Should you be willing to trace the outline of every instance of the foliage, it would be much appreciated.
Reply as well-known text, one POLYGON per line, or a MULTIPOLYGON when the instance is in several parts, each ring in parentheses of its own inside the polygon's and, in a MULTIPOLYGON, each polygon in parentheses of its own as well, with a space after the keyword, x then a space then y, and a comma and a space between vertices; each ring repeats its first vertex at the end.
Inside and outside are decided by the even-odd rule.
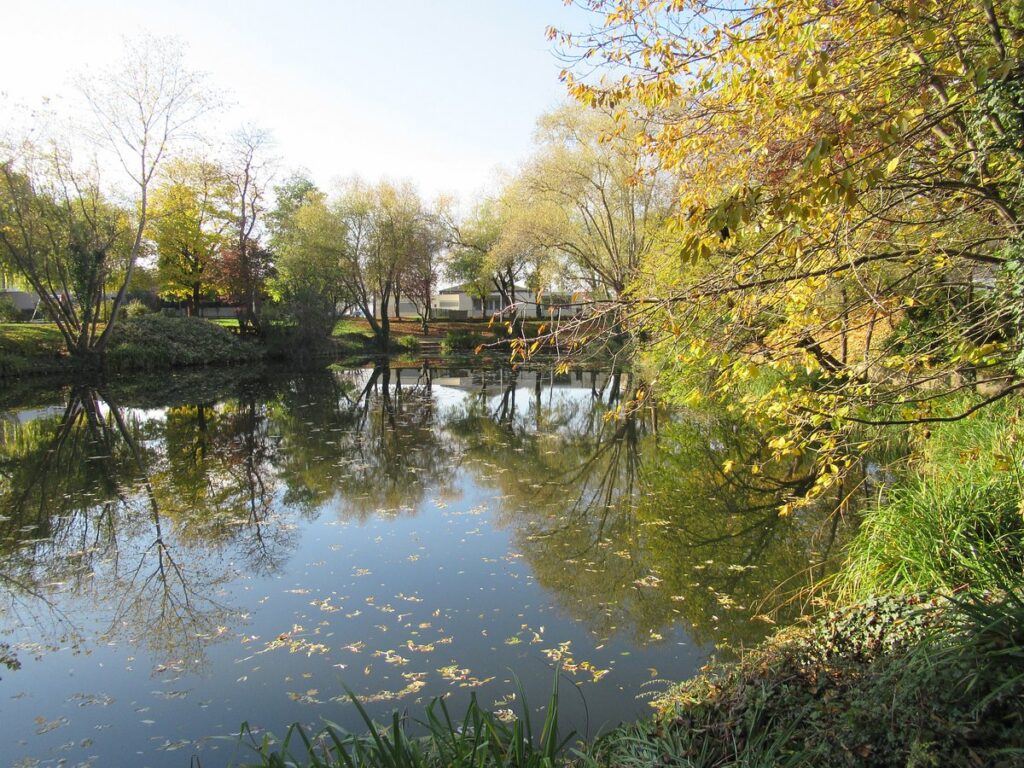
POLYGON ((803 498, 822 494, 850 468, 851 446, 884 434, 873 428, 959 417, 957 393, 978 378, 992 379, 995 400, 1022 385, 1014 366, 1020 344, 1008 272, 1021 239, 1022 190, 1020 74, 1024 39, 1013 2, 906 0, 888 5, 864 0, 827 5, 801 0, 763 0, 712 14, 698 1, 599 0, 588 6, 595 15, 595 27, 579 34, 550 32, 573 63, 564 74, 571 93, 584 103, 615 113, 619 130, 645 148, 651 169, 673 173, 679 181, 677 216, 667 222, 661 240, 622 299, 597 310, 628 318, 628 327, 646 335, 663 383, 696 369, 708 375, 687 397, 715 397, 757 423, 782 422, 789 430, 772 444, 779 457, 815 453, 819 479, 803 498), (889 333, 920 306, 928 311, 928 333, 889 333), (767 369, 775 373, 774 386, 754 392, 744 385, 767 369))
POLYGON ((200 300, 208 293, 216 277, 218 256, 226 243, 226 230, 229 223, 227 207, 230 203, 232 191, 224 170, 212 161, 176 159, 167 165, 152 196, 153 205, 151 235, 157 248, 158 279, 164 296, 188 300, 190 315, 198 314, 200 300))
POLYGON ((991 574, 1019 572, 1024 564, 1024 521, 1021 516, 1024 488, 1019 404, 1007 401, 962 422, 936 426, 916 441, 912 466, 893 481, 881 500, 864 517, 835 586, 843 599, 861 599, 876 593, 949 593, 967 584, 977 589, 994 587, 991 574))
POLYGON ((0 297, 0 322, 5 323, 18 322, 21 318, 21 313, 17 308, 13 301, 8 297, 0 297))
POLYGON ((124 310, 125 316, 129 318, 138 317, 142 315, 149 314, 151 311, 147 305, 140 301, 134 300, 126 304, 124 310))
POLYGON ((394 339, 394 346, 398 349, 407 352, 414 352, 418 350, 420 343, 418 338, 410 334, 407 334, 394 339))
POLYGON ((425 328, 435 277, 435 257, 441 245, 436 215, 429 212, 410 183, 396 185, 385 182, 373 185, 352 178, 332 197, 301 181, 294 181, 282 208, 275 212, 273 239, 279 251, 276 288, 292 318, 308 329, 305 335, 324 339, 330 335, 340 314, 354 308, 368 321, 379 350, 387 351, 390 344, 392 306, 397 307, 403 289, 419 308, 425 328))
POLYGON ((261 228, 266 211, 266 194, 273 168, 268 154, 272 141, 271 134, 248 124, 234 133, 230 142, 228 156, 224 163, 224 175, 231 192, 228 208, 229 225, 225 232, 231 243, 221 254, 219 280, 220 288, 240 307, 239 326, 241 335, 261 334, 263 330, 263 303, 267 290, 267 284, 274 271, 272 252, 260 242, 261 228))
MULTIPOLYGON (((560 284, 585 287, 592 298, 617 298, 636 281, 645 262, 660 251, 662 228, 674 209, 673 178, 666 170, 650 168, 642 146, 632 139, 642 127, 635 125, 618 126, 612 115, 574 105, 543 116, 538 125, 538 147, 516 179, 526 212, 504 233, 503 238, 543 248, 558 258, 560 284)), ((552 283, 549 274, 538 288, 552 283)))
POLYGON ((660 713, 652 722, 622 727, 599 740, 588 753, 588 765, 642 765, 658 758, 664 764, 686 766, 792 765, 883 766, 930 765, 1014 765, 1024 753, 1024 726, 1019 715, 1024 698, 1024 666, 1021 662, 1021 593, 1018 587, 989 597, 977 593, 951 604, 922 603, 919 599, 878 599, 834 613, 812 628, 786 631, 750 653, 736 666, 711 666, 696 678, 672 688, 657 701, 660 713))
POLYGON ((298 723, 292 725, 278 746, 269 734, 258 740, 247 724, 243 724, 240 740, 247 737, 253 750, 259 754, 259 762, 251 765, 272 768, 296 765, 324 768, 471 768, 550 768, 563 762, 561 756, 571 737, 560 738, 558 731, 558 678, 547 705, 545 719, 538 733, 534 733, 531 712, 521 690, 522 712, 509 723, 481 707, 473 693, 462 718, 454 719, 443 697, 432 699, 425 708, 425 720, 412 722, 394 712, 389 728, 375 724, 355 696, 349 694, 368 731, 365 735, 350 734, 330 722, 317 733, 310 734, 298 723), (406 733, 412 723, 426 730, 425 736, 411 736, 406 733))
POLYGON ((470 351, 477 349, 480 345, 489 341, 484 336, 477 332, 464 330, 449 330, 445 334, 440 343, 441 350, 447 354, 470 351))
POLYGON ((117 328, 108 357, 108 364, 115 369, 150 369, 180 366, 238 363, 256 360, 260 355, 260 350, 218 325, 198 318, 178 317, 150 314, 129 318, 117 328))

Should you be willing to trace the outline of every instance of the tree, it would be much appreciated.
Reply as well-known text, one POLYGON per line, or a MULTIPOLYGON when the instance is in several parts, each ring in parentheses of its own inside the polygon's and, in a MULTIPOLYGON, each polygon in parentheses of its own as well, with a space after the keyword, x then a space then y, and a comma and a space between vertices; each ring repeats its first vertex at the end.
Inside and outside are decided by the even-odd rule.
POLYGON ((179 46, 170 40, 144 39, 127 43, 119 65, 79 85, 96 119, 96 137, 101 146, 113 153, 134 192, 134 213, 128 214, 117 210, 102 187, 98 165, 75 162, 70 151, 52 140, 25 141, 4 149, 2 205, 0 234, 6 259, 26 279, 60 329, 70 353, 79 360, 102 358, 128 291, 148 226, 150 188, 158 168, 177 142, 187 137, 191 125, 212 107, 202 77, 185 68, 179 46), (100 312, 108 287, 116 290, 105 325, 100 323, 100 312))
POLYGON ((662 227, 674 210, 674 181, 666 171, 652 167, 633 135, 644 132, 642 126, 629 122, 622 131, 610 114, 569 105, 541 118, 538 129, 539 147, 517 178, 523 200, 520 208, 528 213, 519 224, 520 239, 533 242, 536 248, 557 252, 570 273, 562 279, 567 283, 587 286, 594 296, 617 298, 638 276, 645 259, 649 258, 658 242, 662 227))
POLYGON ((448 278, 461 282, 467 291, 483 302, 493 288, 500 295, 502 313, 509 310, 516 302, 516 287, 524 281, 529 273, 536 244, 517 237, 516 220, 522 212, 516 207, 520 203, 511 188, 506 188, 501 194, 480 200, 465 221, 460 224, 449 222, 451 247, 447 267, 448 278))
POLYGON ((303 203, 276 227, 274 239, 278 244, 276 285, 289 314, 296 322, 305 344, 313 344, 330 336, 338 316, 339 305, 348 304, 350 299, 342 271, 346 262, 346 224, 343 217, 329 207, 324 194, 311 188, 305 193, 303 203))
POLYGON ((7 262, 22 275, 36 293, 47 314, 56 323, 68 350, 76 359, 84 360, 101 350, 104 330, 102 312, 107 286, 125 274, 130 260, 129 215, 110 203, 100 191, 98 170, 94 167, 81 171, 72 167, 69 155, 53 144, 43 147, 25 143, 17 154, 8 151, 8 158, 0 167, 3 184, 0 194, 0 239, 7 262))
POLYGON ((420 217, 421 205, 417 194, 410 184, 395 185, 384 181, 372 187, 357 178, 346 183, 331 206, 342 224, 345 238, 339 275, 344 294, 349 302, 361 312, 373 331, 378 347, 386 351, 390 341, 390 326, 389 309, 402 273, 409 261, 416 244, 417 223, 420 217))
POLYGON ((267 230, 269 235, 269 245, 272 250, 279 251, 285 248, 294 230, 294 217, 298 210, 313 196, 319 193, 317 186, 304 172, 294 171, 280 184, 273 187, 275 206, 266 215, 267 230))
MULTIPOLYGON (((404 291, 416 308, 420 318, 422 332, 427 332, 439 264, 438 257, 446 242, 446 234, 440 213, 421 210, 412 234, 407 262, 402 272, 401 281, 404 291)), ((443 200, 438 207, 444 207, 443 200)))
POLYGON ((188 300, 190 315, 200 314, 200 301, 215 279, 218 258, 227 241, 226 233, 229 223, 227 207, 232 192, 226 177, 219 165, 203 160, 175 160, 166 166, 161 182, 152 195, 153 205, 151 236, 157 247, 157 265, 162 294, 188 300))
POLYGON ((194 123, 214 106, 203 77, 185 67, 180 43, 172 39, 144 37, 126 43, 122 61, 106 73, 81 83, 81 89, 96 118, 100 134, 106 145, 114 154, 136 190, 137 217, 124 275, 114 299, 109 321, 90 348, 103 354, 131 282, 132 275, 143 246, 143 237, 147 227, 150 186, 161 163, 178 142, 187 138, 194 123))
POLYGON ((233 297, 243 306, 238 320, 242 335, 262 333, 261 306, 267 280, 272 270, 272 254, 260 245, 259 238, 267 203, 265 194, 272 175, 272 162, 265 156, 271 145, 271 135, 267 132, 251 126, 245 126, 234 135, 226 164, 227 175, 233 190, 231 231, 233 243, 226 255, 223 279, 233 297))
POLYGON ((566 52, 617 74, 604 82, 567 70, 569 91, 586 104, 616 110, 621 128, 647 150, 649 161, 679 177, 678 214, 663 233, 676 258, 650 261, 616 309, 646 334, 665 379, 703 370, 712 387, 694 384, 688 397, 717 396, 755 420, 770 419, 787 427, 771 441, 779 457, 814 451, 819 473, 809 498, 838 482, 850 464, 848 444, 884 434, 872 428, 958 419, 1021 388, 1019 319, 1024 109, 1021 81, 1024 29, 1019 11, 1011 2, 910 0, 885 4, 857 0, 842 3, 752 2, 726 14, 707 14, 703 2, 600 1, 590 4, 601 20, 588 34, 560 36, 566 52), (958 396, 984 377, 994 391, 966 407, 958 396), (747 382, 765 372, 772 384, 753 388, 747 382))

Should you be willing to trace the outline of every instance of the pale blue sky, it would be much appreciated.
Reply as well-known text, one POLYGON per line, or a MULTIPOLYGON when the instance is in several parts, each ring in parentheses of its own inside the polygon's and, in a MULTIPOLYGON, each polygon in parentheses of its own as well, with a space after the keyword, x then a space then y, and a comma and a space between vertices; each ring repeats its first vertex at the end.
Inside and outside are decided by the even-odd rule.
POLYGON ((5 42, 0 48, 0 90, 12 101, 29 103, 70 90, 69 81, 84 63, 99 65, 115 56, 121 36, 143 30, 176 36, 186 43, 188 60, 228 94, 237 106, 222 119, 226 129, 246 119, 272 131, 285 166, 306 166, 320 184, 355 172, 367 177, 411 178, 426 195, 452 190, 466 203, 474 191, 489 184, 495 165, 512 166, 529 152, 535 118, 564 99, 564 88, 558 79, 559 65, 544 34, 547 24, 578 29, 588 21, 581 10, 565 7, 561 0, 396 0, 390 3, 314 0, 287 3, 280 0, 142 0, 23 0, 4 10, 5 42))

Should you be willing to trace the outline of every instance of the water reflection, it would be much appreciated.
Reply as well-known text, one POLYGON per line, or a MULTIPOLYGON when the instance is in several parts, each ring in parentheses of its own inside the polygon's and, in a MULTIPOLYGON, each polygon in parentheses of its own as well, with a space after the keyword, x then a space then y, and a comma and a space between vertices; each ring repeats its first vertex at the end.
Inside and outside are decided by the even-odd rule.
MULTIPOLYGON (((106 645, 123 647, 128 669, 136 653, 146 653, 153 674, 204 675, 228 687, 262 671, 260 660, 248 675, 209 660, 220 643, 263 649, 233 662, 240 665, 281 646, 325 654, 321 672, 300 671, 303 679, 363 671, 362 694, 390 688, 381 698, 440 693, 456 681, 487 679, 498 670, 537 662, 523 649, 547 630, 542 647, 582 629, 576 648, 621 669, 587 695, 592 708, 621 714, 622 691, 635 696, 653 661, 667 677, 689 675, 713 642, 752 643, 800 605, 787 599, 828 571, 844 530, 827 505, 781 519, 776 510, 783 497, 813 481, 800 461, 779 467, 761 460, 762 434, 717 413, 664 414, 651 405, 622 415, 615 409, 643 385, 631 373, 462 370, 380 366, 244 376, 233 372, 160 382, 156 389, 134 382, 67 389, 58 408, 42 395, 6 412, 0 430, 0 658, 106 645), (384 592, 411 573, 420 590, 397 599, 438 604, 418 619, 387 606, 340 573, 371 573, 345 551, 372 553, 387 547, 404 520, 417 549, 373 577, 384 592), (246 591, 281 581, 302 604, 277 607, 246 591), (426 669, 392 674, 399 653, 424 654, 426 669), (369 664, 333 654, 364 645, 381 649, 369 664), (358 525, 323 549, 324 524, 358 525), (483 577, 495 580, 488 597, 471 597, 483 577), (455 529, 452 515, 481 515, 486 515, 455 529), (483 566, 452 571, 448 564, 483 560, 483 566), (466 608, 442 604, 463 589, 466 608), (311 575, 312 566, 335 569, 322 578, 311 575), (681 655, 683 647, 703 647, 699 657, 681 655), (312 562, 297 554, 321 547, 312 562), (478 678, 462 669, 471 659, 478 678), (484 609, 510 617, 491 620, 484 609), (318 607, 314 626, 307 606, 318 607)), ((285 695, 304 704, 322 703, 319 680, 297 695, 291 673, 263 696, 285 695)), ((224 713, 229 728, 251 715, 224 713)))

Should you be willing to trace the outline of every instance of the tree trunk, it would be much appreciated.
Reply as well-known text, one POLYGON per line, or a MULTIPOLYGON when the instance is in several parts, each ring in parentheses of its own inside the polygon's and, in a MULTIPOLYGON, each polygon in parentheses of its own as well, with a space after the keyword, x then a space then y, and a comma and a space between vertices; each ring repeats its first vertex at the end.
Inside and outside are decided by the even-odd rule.
POLYGON ((390 334, 390 319, 388 314, 390 299, 390 292, 386 290, 381 292, 380 297, 380 320, 379 325, 375 332, 377 336, 377 342, 380 349, 385 352, 389 350, 390 334))

